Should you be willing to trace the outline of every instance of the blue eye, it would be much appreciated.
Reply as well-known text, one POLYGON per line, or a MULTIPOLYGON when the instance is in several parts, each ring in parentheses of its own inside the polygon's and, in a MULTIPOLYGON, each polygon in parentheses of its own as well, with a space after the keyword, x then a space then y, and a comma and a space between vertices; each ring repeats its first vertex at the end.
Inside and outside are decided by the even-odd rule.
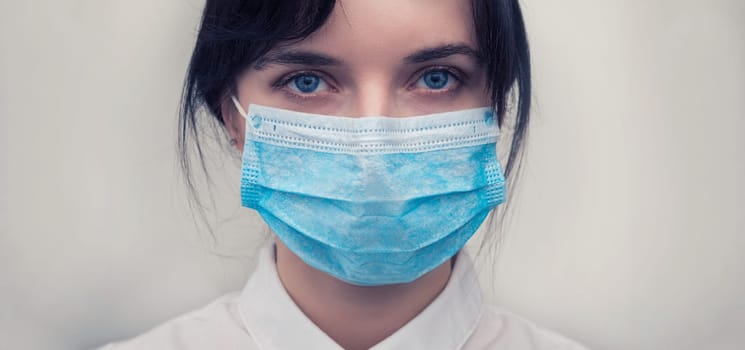
POLYGON ((308 94, 316 92, 319 87, 325 86, 325 82, 318 76, 313 74, 309 74, 300 74, 292 78, 290 83, 290 87, 300 93, 308 94))
POLYGON ((446 70, 438 70, 432 70, 425 73, 416 84, 420 87, 425 87, 432 90, 441 90, 448 86, 450 82, 452 74, 446 70))

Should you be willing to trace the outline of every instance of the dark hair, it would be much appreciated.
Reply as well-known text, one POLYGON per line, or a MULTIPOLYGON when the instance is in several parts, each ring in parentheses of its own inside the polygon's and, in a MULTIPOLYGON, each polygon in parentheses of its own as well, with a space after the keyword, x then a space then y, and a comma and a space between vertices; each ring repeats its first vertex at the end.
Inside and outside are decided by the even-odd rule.
MULTIPOLYGON (((188 69, 183 92, 180 115, 178 144, 182 169, 196 205, 202 205, 195 193, 191 163, 193 156, 200 162, 201 168, 208 177, 203 148, 199 142, 204 123, 225 124, 221 114, 221 105, 234 89, 236 79, 241 72, 278 44, 304 39, 324 24, 334 8, 335 0, 206 0, 198 36, 188 69)), ((519 168, 523 142, 528 125, 531 100, 531 75, 528 43, 521 10, 517 0, 472 0, 473 18, 476 30, 478 48, 485 64, 490 96, 499 117, 499 126, 504 129, 505 118, 516 104, 514 119, 510 120, 511 140, 505 171, 510 183, 514 182, 515 169, 519 168)))

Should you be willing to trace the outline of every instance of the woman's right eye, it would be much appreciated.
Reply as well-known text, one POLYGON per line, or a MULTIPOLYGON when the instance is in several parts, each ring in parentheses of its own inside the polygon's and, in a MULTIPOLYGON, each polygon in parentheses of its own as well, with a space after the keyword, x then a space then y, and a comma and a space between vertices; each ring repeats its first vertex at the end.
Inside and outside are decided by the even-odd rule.
POLYGON ((330 88, 329 84, 322 78, 318 75, 313 73, 300 73, 286 78, 284 85, 294 93, 301 95, 317 94, 320 93, 327 92, 330 88))

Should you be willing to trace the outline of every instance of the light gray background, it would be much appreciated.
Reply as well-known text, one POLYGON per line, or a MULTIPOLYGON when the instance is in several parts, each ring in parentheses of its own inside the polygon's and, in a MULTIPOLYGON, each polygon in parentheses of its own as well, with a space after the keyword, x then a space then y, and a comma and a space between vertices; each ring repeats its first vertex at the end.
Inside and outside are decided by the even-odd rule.
MULTIPOLYGON (((482 270, 497 282, 490 299, 598 349, 745 349, 745 44, 745 2, 738 0, 697 1, 669 0, 564 1, 526 0, 523 4, 533 50, 536 104, 525 172, 496 267, 482 270)), ((213 244, 208 233, 196 229, 178 173, 174 152, 177 103, 202 4, 199 0, 0 1, 0 333, 0 349, 80 349, 135 335, 242 285, 252 266, 253 251, 264 230, 254 214, 239 207, 235 155, 215 156, 215 200, 220 210, 207 215, 222 220, 215 230, 220 242, 213 244)))

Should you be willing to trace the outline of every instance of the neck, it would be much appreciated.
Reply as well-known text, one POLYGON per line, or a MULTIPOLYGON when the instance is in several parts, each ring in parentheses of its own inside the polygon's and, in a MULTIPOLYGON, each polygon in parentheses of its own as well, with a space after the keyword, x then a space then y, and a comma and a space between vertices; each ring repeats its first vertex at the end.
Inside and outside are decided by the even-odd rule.
POLYGON ((342 347, 347 350, 368 349, 394 333, 417 315, 433 301, 446 285, 452 270, 450 260, 420 278, 410 283, 370 287, 362 287, 349 284, 313 268, 306 264, 286 247, 280 240, 276 240, 276 261, 279 277, 288 293, 293 300, 310 320, 342 347))

